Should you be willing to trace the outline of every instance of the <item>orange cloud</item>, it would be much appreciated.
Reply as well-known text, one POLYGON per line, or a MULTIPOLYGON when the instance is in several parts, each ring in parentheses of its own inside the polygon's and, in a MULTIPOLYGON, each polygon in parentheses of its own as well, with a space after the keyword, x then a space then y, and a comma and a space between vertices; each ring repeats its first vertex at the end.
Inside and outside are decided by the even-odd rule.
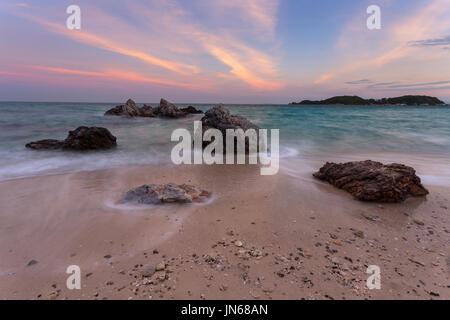
POLYGON ((271 81, 265 80, 257 76, 245 67, 239 60, 234 57, 232 53, 228 52, 223 49, 216 47, 211 46, 210 51, 214 56, 222 62, 227 65, 231 68, 231 73, 237 77, 248 83, 252 86, 258 89, 273 90, 281 88, 282 84, 271 81))
POLYGON ((29 16, 27 17, 32 20, 48 27, 52 31, 66 36, 85 44, 102 49, 139 59, 149 64, 158 66, 183 75, 200 72, 196 66, 187 65, 179 62, 174 62, 161 59, 140 51, 127 48, 117 44, 105 38, 97 36, 81 30, 72 31, 74 30, 69 30, 65 27, 59 24, 54 23, 33 17, 29 16))
MULTIPOLYGON (((221 71, 213 73, 223 79, 231 81, 238 79, 242 80, 257 90, 273 90, 282 88, 284 84, 278 80, 278 70, 273 58, 268 53, 253 48, 238 38, 240 34, 234 35, 226 30, 212 30, 204 28, 195 21, 189 19, 189 13, 175 3, 163 2, 157 10, 150 10, 144 6, 138 7, 133 7, 134 13, 141 17, 148 17, 147 21, 161 26, 167 35, 182 40, 173 44, 176 48, 170 47, 171 51, 207 54, 211 55, 231 69, 228 77, 221 71), (184 44, 189 48, 181 48, 184 44)), ((226 9, 232 9, 233 14, 242 16, 245 24, 250 20, 252 25, 259 26, 253 31, 253 36, 275 32, 277 0, 251 0, 247 1, 227 0, 218 0, 216 1, 205 1, 205 5, 212 13, 222 18, 226 9)), ((267 41, 267 35, 264 40, 267 41)), ((149 28, 153 26, 149 24, 149 28)))
POLYGON ((48 71, 58 73, 68 74, 77 75, 89 76, 104 77, 105 75, 104 73, 92 72, 83 71, 70 69, 60 68, 41 66, 30 66, 31 68, 39 70, 48 71))
MULTIPOLYGON (((180 82, 164 79, 150 78, 134 73, 120 71, 114 70, 106 72, 94 72, 71 69, 36 65, 31 66, 24 66, 30 69, 45 71, 58 74, 81 76, 106 78, 106 80, 121 81, 130 81, 148 83, 158 84, 167 86, 180 87, 192 90, 198 90, 207 88, 208 87, 198 85, 180 82)), ((24 77, 35 77, 40 74, 24 73, 5 71, 0 71, 0 75, 6 75, 24 77)))
MULTIPOLYGON (((174 3, 161 2, 161 7, 151 11, 147 5, 133 5, 132 8, 138 19, 144 23, 152 23, 158 25, 165 32, 160 35, 164 40, 164 47, 173 52, 184 53, 182 59, 189 54, 192 60, 196 59, 195 54, 209 54, 230 68, 228 78, 219 77, 230 82, 238 78, 257 90, 277 90, 283 87, 284 83, 280 81, 276 64, 273 59, 265 52, 253 48, 243 41, 239 41, 239 35, 233 36, 225 30, 216 31, 207 29, 199 25, 197 21, 189 20, 189 15, 174 3)), ((140 50, 136 50, 124 44, 132 41, 122 41, 116 40, 122 36, 116 34, 113 41, 111 36, 103 36, 82 30, 69 30, 61 23, 56 23, 29 15, 23 14, 21 15, 46 27, 55 33, 60 34, 87 45, 138 59, 152 65, 158 66, 181 75, 190 75, 189 82, 196 80, 204 83, 207 81, 209 85, 220 83, 219 78, 214 79, 210 76, 218 75, 215 69, 211 73, 201 72, 196 66, 180 62, 161 59, 140 50)), ((276 24, 276 11, 278 4, 278 0, 249 0, 245 5, 233 0, 229 3, 222 1, 222 6, 229 6, 251 20, 254 25, 260 26, 254 30, 264 29, 266 33, 274 32, 276 24), (242 11, 238 9, 242 7, 242 11)), ((154 80, 162 84, 181 86, 192 88, 205 87, 201 85, 189 85, 185 83, 151 79, 149 83, 154 80)), ((128 23, 118 19, 117 23, 119 30, 125 30, 130 33, 133 29, 128 23)), ((113 18, 102 12, 98 12, 99 20, 111 22, 113 18)), ((144 36, 138 31, 132 33, 134 41, 140 41, 144 36)), ((144 81, 143 77, 126 73, 132 78, 144 81)), ((216 7, 220 5, 214 2, 211 6, 216 7)))
POLYGON ((140 82, 144 82, 165 85, 170 86, 181 87, 193 90, 205 89, 205 87, 200 85, 178 82, 169 80, 149 78, 134 73, 118 71, 113 71, 105 75, 106 76, 124 80, 140 82))
POLYGON ((319 84, 325 82, 331 78, 335 76, 335 73, 328 73, 321 76, 321 77, 314 81, 315 84, 319 84))

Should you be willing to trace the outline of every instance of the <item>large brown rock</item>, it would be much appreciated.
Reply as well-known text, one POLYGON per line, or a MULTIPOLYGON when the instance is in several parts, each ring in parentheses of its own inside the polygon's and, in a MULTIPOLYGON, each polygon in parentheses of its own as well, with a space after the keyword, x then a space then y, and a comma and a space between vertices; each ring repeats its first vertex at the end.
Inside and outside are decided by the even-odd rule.
MULTIPOLYGON (((242 129, 244 132, 250 129, 254 129, 258 136, 259 127, 248 120, 244 117, 237 115, 231 115, 229 111, 222 105, 218 105, 206 111, 204 116, 201 120, 203 133, 210 129, 217 129, 222 132, 224 145, 223 147, 223 151, 226 152, 226 133, 227 129, 242 129)), ((248 154, 249 152, 249 139, 245 137, 245 153, 248 154)), ((235 145, 235 154, 237 151, 237 142, 235 145)), ((208 142, 204 142, 204 147, 210 143, 208 142)))
POLYGON ((112 135, 108 129, 99 127, 86 127, 82 126, 72 131, 70 131, 68 137, 64 140, 56 140, 50 139, 27 143, 26 147, 31 149, 40 150, 53 150, 57 149, 76 150, 82 151, 89 150, 108 149, 117 146, 116 137, 112 135))
POLYGON ((351 162, 341 164, 331 163, 327 163, 317 172, 313 174, 314 177, 328 182, 333 185, 350 193, 357 199, 363 201, 370 201, 391 203, 404 201, 407 197, 413 197, 426 196, 429 192, 421 183, 420 179, 413 168, 400 164, 393 164, 385 165, 379 162, 368 160, 367 161, 351 162))
POLYGON ((173 183, 169 183, 167 184, 156 184, 144 185, 126 192, 121 201, 119 202, 123 203, 150 204, 179 203, 183 203, 202 202, 211 195, 208 191, 202 190, 193 186, 184 184, 180 185, 173 183))
POLYGON ((64 140, 63 149, 78 150, 87 150, 108 149, 117 146, 116 140, 117 141, 116 137, 112 135, 108 129, 99 127, 80 127, 75 130, 70 131, 68 137, 64 140))
POLYGON ((225 137, 226 129, 242 129, 245 131, 249 129, 254 129, 258 132, 259 127, 243 117, 238 115, 231 115, 229 111, 222 105, 218 105, 207 111, 205 113, 204 117, 201 119, 202 123, 203 129, 206 130, 213 128, 220 130, 225 137))

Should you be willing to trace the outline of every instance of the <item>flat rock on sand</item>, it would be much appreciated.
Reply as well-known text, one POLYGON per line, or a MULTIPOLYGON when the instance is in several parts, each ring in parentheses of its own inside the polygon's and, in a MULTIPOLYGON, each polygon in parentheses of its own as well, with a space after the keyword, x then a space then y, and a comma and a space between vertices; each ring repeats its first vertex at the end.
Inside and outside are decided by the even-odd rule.
POLYGON ((370 201, 392 203, 404 201, 407 197, 413 197, 426 196, 429 192, 421 183, 420 179, 413 168, 400 164, 393 164, 385 165, 379 162, 368 160, 367 161, 351 162, 341 164, 331 163, 327 163, 317 172, 313 174, 314 177, 328 182, 333 185, 350 193, 357 199, 363 201, 370 201))
POLYGON ((128 191, 121 200, 121 203, 155 204, 172 203, 183 203, 202 202, 211 195, 210 192, 203 190, 193 186, 184 184, 180 185, 173 183, 169 183, 167 184, 156 184, 144 185, 128 191))

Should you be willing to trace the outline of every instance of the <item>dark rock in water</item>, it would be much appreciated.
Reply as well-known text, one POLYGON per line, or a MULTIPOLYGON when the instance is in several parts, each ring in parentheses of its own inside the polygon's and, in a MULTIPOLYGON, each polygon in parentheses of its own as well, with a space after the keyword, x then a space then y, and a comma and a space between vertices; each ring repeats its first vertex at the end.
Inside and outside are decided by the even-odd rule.
POLYGON ((125 105, 116 106, 116 107, 109 110, 105 113, 105 115, 126 116, 133 117, 137 117, 141 115, 141 111, 140 110, 132 99, 129 99, 126 103, 125 105))
POLYGON ((152 107, 150 106, 144 105, 144 106, 140 108, 140 116, 143 117, 156 117, 156 114, 154 112, 152 107))
MULTIPOLYGON (((235 130, 238 129, 242 129, 244 132, 250 129, 254 129, 258 135, 258 133, 260 128, 256 125, 251 122, 244 117, 237 115, 231 115, 229 111, 222 105, 218 105, 206 111, 204 117, 201 119, 202 123, 203 134, 204 133, 211 128, 220 130, 224 138, 224 153, 226 150, 226 130, 231 129, 235 130)), ((245 140, 245 148, 247 154, 249 151, 249 141, 247 137, 245 140)), ((237 150, 237 144, 235 144, 235 153, 237 150)), ((207 141, 206 144, 210 144, 207 141)))
POLYGON ((76 150, 82 151, 87 150, 107 149, 117 146, 116 137, 111 134, 108 129, 99 127, 86 127, 82 126, 72 131, 70 131, 68 137, 64 140, 44 140, 28 143, 25 147, 37 150, 53 150, 57 149, 76 150))
POLYGON ((154 111, 157 115, 162 117, 177 118, 183 117, 187 115, 188 114, 184 112, 179 109, 173 104, 162 98, 159 105, 154 111))
POLYGON ((45 139, 47 140, 42 140, 34 142, 31 142, 27 144, 26 145, 27 148, 38 150, 52 150, 61 149, 63 146, 63 141, 51 139, 45 139))
POLYGON ((357 199, 363 201, 371 201, 392 203, 404 201, 408 197, 426 196, 429 192, 421 183, 420 179, 413 168, 400 164, 394 164, 384 165, 378 162, 367 160, 367 161, 343 163, 344 164, 327 163, 317 172, 312 175, 317 178, 328 182, 333 185, 350 193, 357 199))
POLYGON ((218 105, 207 111, 206 110, 205 116, 201 119, 203 127, 203 129, 207 130, 213 128, 220 130, 225 137, 226 129, 242 129, 245 131, 249 129, 254 129, 258 131, 259 127, 243 117, 238 115, 231 115, 229 111, 222 105, 218 105))
POLYGON ((105 115, 121 116, 136 117, 154 117, 179 118, 184 117, 190 114, 194 114, 203 113, 202 111, 198 110, 191 106, 187 107, 188 108, 179 109, 173 104, 164 99, 161 99, 159 106, 155 108, 145 105, 143 107, 139 108, 133 100, 129 99, 125 105, 117 106, 107 111, 105 115))
POLYGON ((202 202, 211 195, 208 191, 202 190, 192 186, 184 184, 178 185, 172 183, 166 184, 155 184, 145 185, 131 190, 126 193, 120 203, 157 204, 170 203, 183 203, 202 202))
POLYGON ((189 106, 185 108, 181 108, 180 110, 186 113, 191 114, 202 114, 203 112, 204 111, 198 110, 192 106, 189 106))
POLYGON ((99 127, 80 127, 75 130, 69 132, 69 136, 64 140, 63 148, 73 150, 85 150, 108 149, 117 146, 116 137, 112 135, 108 129, 99 127))
POLYGON ((118 106, 117 106, 107 111, 106 111, 104 115, 112 116, 112 115, 116 116, 120 116, 125 115, 124 108, 124 106, 122 105, 118 106))

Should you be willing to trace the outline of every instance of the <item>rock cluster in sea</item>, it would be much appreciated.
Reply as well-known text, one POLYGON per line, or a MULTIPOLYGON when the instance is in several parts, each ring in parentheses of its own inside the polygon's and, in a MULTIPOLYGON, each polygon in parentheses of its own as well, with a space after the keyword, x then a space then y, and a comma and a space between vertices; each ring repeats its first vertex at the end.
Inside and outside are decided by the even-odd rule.
POLYGON ((207 198, 211 196, 211 193, 193 186, 185 184, 178 185, 174 183, 170 183, 166 184, 155 184, 145 185, 132 189, 125 193, 120 202, 123 203, 146 204, 146 205, 153 204, 176 203, 181 203, 204 202, 207 198))
POLYGON ((40 150, 55 150, 59 149, 84 151, 89 150, 107 149, 115 147, 117 144, 117 140, 108 129, 100 127, 90 127, 80 126, 76 130, 70 131, 68 137, 64 140, 47 139, 28 143, 26 147, 31 149, 40 150))
POLYGON ((190 114, 195 114, 204 113, 201 111, 196 109, 192 106, 185 108, 180 109, 173 104, 164 99, 161 99, 159 106, 154 108, 150 106, 146 105, 140 108, 136 104, 131 98, 124 105, 120 105, 113 108, 107 111, 105 115, 121 116, 138 117, 156 117, 179 118, 184 117, 190 114))
POLYGON ((413 168, 400 164, 393 164, 385 165, 379 162, 368 160, 367 161, 351 162, 341 164, 331 163, 326 163, 318 172, 314 173, 314 177, 328 182, 333 185, 350 193, 357 199, 363 201, 370 201, 392 203, 401 202, 410 197, 426 196, 429 192, 421 183, 420 179, 413 168))

